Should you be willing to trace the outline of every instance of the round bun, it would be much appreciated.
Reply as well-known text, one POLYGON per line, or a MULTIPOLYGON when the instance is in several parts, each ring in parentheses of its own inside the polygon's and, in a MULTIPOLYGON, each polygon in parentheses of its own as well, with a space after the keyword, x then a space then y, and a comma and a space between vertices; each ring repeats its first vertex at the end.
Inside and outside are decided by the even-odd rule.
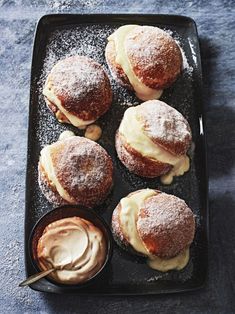
POLYGON ((105 150, 98 144, 88 139, 78 136, 74 136, 59 141, 45 147, 41 152, 38 168, 39 174, 39 184, 41 189, 47 200, 55 205, 74 204, 79 204, 88 207, 92 207, 101 203, 106 199, 112 187, 113 181, 113 165, 110 157, 105 150))
MULTIPOLYGON (((152 89, 161 90, 170 86, 177 78, 181 72, 182 68, 182 55, 179 47, 173 38, 166 32, 157 27, 149 26, 136 26, 126 34, 125 40, 124 42, 126 54, 135 75, 143 84, 152 89)), ((115 79, 124 86, 132 90, 133 88, 129 81, 128 77, 120 64, 116 63, 116 58, 117 54, 114 40, 109 40, 105 52, 106 60, 115 79)))
POLYGON ((112 91, 108 77, 100 64, 87 57, 75 55, 59 61, 52 69, 47 78, 43 92, 48 106, 60 122, 65 122, 70 123, 78 127, 89 124, 95 121, 109 109, 112 99, 112 91), (58 100, 60 103, 61 108, 58 108, 58 100))
POLYGON ((143 103, 139 106, 127 108, 116 135, 116 148, 118 156, 122 163, 132 172, 140 176, 147 177, 156 177, 164 174, 168 172, 172 169, 179 159, 186 158, 186 154, 192 139, 190 127, 186 119, 175 109, 163 102, 156 100, 152 100, 143 103))
MULTIPOLYGON (((145 198, 138 209, 136 220, 136 228, 139 239, 146 249, 145 256, 153 255, 158 257, 167 259, 172 258, 179 254, 189 247, 193 240, 195 232, 195 219, 191 210, 183 200, 173 195, 168 194, 155 190, 150 190, 154 193, 145 198)), ((127 235, 123 229, 120 218, 123 209, 121 201, 114 210, 112 218, 112 230, 114 238, 119 245, 133 253, 140 255, 131 244, 127 235)), ((139 190, 129 194, 126 198, 134 197, 144 190, 139 190)))

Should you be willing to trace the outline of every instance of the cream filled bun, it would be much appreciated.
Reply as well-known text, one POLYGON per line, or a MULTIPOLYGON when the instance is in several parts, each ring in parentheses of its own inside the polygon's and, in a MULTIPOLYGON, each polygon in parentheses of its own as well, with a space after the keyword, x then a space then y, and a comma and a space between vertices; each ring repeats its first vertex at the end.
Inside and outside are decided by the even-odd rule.
POLYGON ((156 100, 152 100, 135 107, 131 107, 126 110, 116 135, 116 148, 118 156, 122 163, 132 172, 140 176, 147 177, 156 177, 161 176, 162 183, 169 184, 172 182, 174 176, 178 176, 182 175, 189 170, 190 164, 189 158, 186 154, 192 139, 190 127, 187 121, 182 114, 162 101, 156 100))
POLYGON ((112 99, 112 93, 110 83, 108 77, 100 64, 87 57, 75 55, 74 56, 68 57, 55 64, 48 76, 43 90, 43 94, 45 97, 46 103, 59 121, 69 123, 79 128, 81 128, 94 122, 109 109, 112 99))
POLYGON ((107 246, 105 238, 101 230, 89 221, 79 217, 68 217, 52 222, 44 229, 43 233, 38 242, 36 255, 37 263, 41 270, 47 270, 53 268, 57 269, 49 275, 49 277, 59 283, 68 284, 77 284, 85 282, 95 275, 102 267, 105 261, 107 252, 107 246))
POLYGON ((112 187, 113 181, 113 166, 111 158, 105 150, 97 143, 83 137, 73 136, 68 132, 62 134, 58 141, 50 145, 45 146, 41 151, 38 167, 39 177, 39 184, 41 189, 47 200, 55 205, 72 204, 79 204, 88 207, 92 207, 103 202, 108 195, 112 187))
POLYGON ((107 62, 112 74, 116 80, 127 88, 134 91, 139 99, 144 100, 158 99, 161 95, 163 90, 171 85, 179 75, 182 69, 182 55, 179 47, 173 38, 166 32, 157 27, 150 26, 126 25, 118 28, 114 33, 109 36, 105 53, 107 62))
POLYGON ((193 240, 195 232, 195 221, 194 216, 191 210, 183 200, 175 196, 161 192, 157 190, 147 189, 143 189, 134 192, 121 199, 113 213, 112 220, 112 232, 117 243, 123 248, 128 250, 132 253, 145 256, 149 259, 147 262, 150 267, 162 271, 167 271, 173 269, 179 270, 185 267, 189 260, 189 247, 193 240))

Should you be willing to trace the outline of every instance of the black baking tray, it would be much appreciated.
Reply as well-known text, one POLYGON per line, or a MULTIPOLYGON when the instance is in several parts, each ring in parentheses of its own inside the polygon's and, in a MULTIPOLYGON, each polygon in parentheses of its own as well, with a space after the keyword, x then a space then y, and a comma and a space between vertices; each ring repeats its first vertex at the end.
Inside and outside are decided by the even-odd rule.
POLYGON ((135 190, 147 187, 156 188, 168 193, 172 193, 184 199, 196 215, 197 228, 194 242, 191 247, 191 260, 184 270, 161 273, 147 267, 144 259, 132 256, 115 245, 113 257, 109 267, 99 281, 85 287, 72 286, 64 287, 54 284, 45 279, 31 285, 32 289, 46 292, 88 294, 152 294, 169 293, 194 290, 203 287, 206 281, 208 264, 208 200, 207 191, 208 181, 206 167, 206 145, 203 124, 204 120, 202 102, 202 75, 199 42, 195 23, 191 18, 171 15, 97 14, 84 15, 76 14, 44 15, 38 23, 35 38, 32 63, 28 134, 28 151, 26 189, 25 233, 25 254, 26 276, 32 275, 35 271, 29 255, 28 243, 31 231, 37 220, 44 214, 54 208, 46 201, 39 188, 37 178, 37 165, 41 148, 45 145, 57 140, 60 133, 67 129, 72 130, 78 135, 84 134, 71 125, 60 124, 50 113, 45 104, 42 94, 42 86, 46 75, 57 60, 71 54, 85 54, 100 62, 109 73, 104 56, 104 52, 107 36, 116 28, 124 24, 152 25, 171 31, 172 35, 180 44, 186 57, 184 61, 185 69, 179 79, 168 89, 163 94, 161 99, 179 110, 188 120, 192 129, 193 139, 195 149, 190 152, 192 158, 190 171, 183 176, 175 179, 173 184, 169 186, 162 185, 158 179, 143 179, 127 171, 117 158, 114 143, 114 137, 124 112, 130 104, 136 105, 140 103, 134 95, 116 84, 110 76, 111 82, 114 92, 113 107, 97 122, 102 126, 103 134, 99 142, 108 152, 112 157, 115 168, 115 181, 113 190, 105 203, 94 209, 110 224, 113 209, 122 197, 135 190))

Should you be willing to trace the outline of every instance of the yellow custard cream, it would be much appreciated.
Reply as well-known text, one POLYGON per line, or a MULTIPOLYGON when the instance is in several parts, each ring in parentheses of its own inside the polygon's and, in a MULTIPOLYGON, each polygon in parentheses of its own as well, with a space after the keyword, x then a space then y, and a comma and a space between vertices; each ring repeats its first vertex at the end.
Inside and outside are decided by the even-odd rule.
POLYGON ((125 39, 129 32, 131 32, 137 25, 126 25, 117 29, 108 39, 110 41, 114 41, 115 45, 116 53, 116 61, 122 68, 129 80, 129 81, 134 89, 137 97, 142 100, 146 101, 147 100, 155 99, 159 99, 163 91, 161 90, 156 90, 148 87, 140 81, 138 77, 135 74, 126 52, 125 47, 125 39))
POLYGON ((63 131, 60 135, 58 140, 60 140, 58 141, 62 140, 75 136, 74 132, 67 130, 65 131, 63 131))
POLYGON ((76 284, 86 281, 96 274, 103 265, 106 257, 106 243, 102 232, 90 222, 78 217, 69 217, 54 222, 47 226, 38 242, 38 260, 40 268, 44 270, 52 268, 57 268, 50 276, 58 282, 68 284, 76 284))
POLYGON ((96 120, 84 120, 80 119, 74 115, 68 112, 62 105, 60 100, 55 94, 51 85, 47 82, 43 90, 43 95, 52 103, 56 105, 59 111, 63 113, 65 117, 69 120, 72 125, 79 128, 90 124, 94 122, 96 120))
POLYGON ((148 252, 139 236, 136 226, 139 211, 144 201, 148 198, 156 194, 157 192, 151 189, 143 189, 143 190, 124 198, 119 202, 121 203, 120 222, 121 228, 123 233, 128 240, 132 247, 138 252, 143 254, 148 257, 147 263, 149 267, 159 271, 164 272, 175 269, 180 270, 184 268, 187 264, 189 260, 189 249, 187 249, 175 257, 168 259, 163 259, 152 255, 148 252))
POLYGON ((153 190, 149 189, 145 189, 131 196, 121 199, 121 207, 120 220, 121 228, 126 238, 128 238, 129 242, 136 251, 141 253, 145 255, 149 254, 148 253, 138 234, 136 227, 137 216, 140 208, 145 199, 156 194, 157 193, 153 190))
POLYGON ((183 252, 179 254, 175 257, 169 259, 165 259, 159 258, 155 256, 150 256, 148 259, 147 263, 150 268, 155 269, 162 272, 166 272, 166 271, 175 269, 176 270, 181 270, 188 264, 190 255, 189 253, 189 249, 188 248, 183 251, 183 252))
POLYGON ((168 184, 172 183, 174 176, 178 176, 182 175, 189 170, 190 164, 189 159, 187 155, 176 156, 168 152, 155 143, 145 134, 140 122, 137 118, 136 107, 130 107, 125 111, 124 116, 121 123, 119 128, 119 132, 124 136, 128 144, 143 155, 161 162, 169 164, 173 166, 172 170, 161 178, 163 184, 168 184))
POLYGON ((51 154, 52 144, 44 147, 41 152, 40 161, 41 164, 44 169, 47 176, 50 182, 55 186, 57 191, 63 199, 64 199, 70 203, 73 203, 74 201, 62 186, 58 180, 55 174, 53 163, 51 158, 51 154))
MULTIPOLYGON (((49 180, 53 186, 54 186, 61 197, 70 203, 74 203, 76 202, 67 192, 62 186, 57 178, 56 173, 55 175, 54 167, 51 156, 53 152, 54 146, 58 145, 54 142, 53 144, 45 146, 41 151, 40 156, 40 163, 44 170, 49 180)), ((62 132, 59 138, 59 140, 63 140, 72 136, 74 136, 74 133, 70 131, 65 131, 63 132, 62 132)))

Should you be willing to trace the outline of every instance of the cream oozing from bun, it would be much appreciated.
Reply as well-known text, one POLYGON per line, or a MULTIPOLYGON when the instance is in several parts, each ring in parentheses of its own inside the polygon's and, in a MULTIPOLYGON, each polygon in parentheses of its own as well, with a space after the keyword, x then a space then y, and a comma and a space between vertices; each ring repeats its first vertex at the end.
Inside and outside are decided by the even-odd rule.
POLYGON ((189 170, 190 164, 189 158, 186 154, 177 156, 172 154, 168 151, 163 148, 159 145, 152 141, 150 137, 146 135, 146 133, 141 122, 138 118, 138 106, 128 108, 125 112, 119 128, 119 132, 123 135, 127 143, 143 156, 165 163, 172 165, 174 167, 166 175, 162 176, 162 182, 165 184, 169 184, 173 181, 173 177, 182 175, 189 170))
POLYGON ((157 256, 150 254, 140 237, 138 233, 136 225, 138 218, 139 211, 142 207, 145 200, 152 196, 156 195, 157 191, 150 189, 143 189, 124 198, 120 200, 121 207, 119 217, 120 227, 125 237, 133 248, 136 251, 148 257, 147 263, 149 267, 164 272, 174 269, 179 270, 183 269, 187 264, 189 260, 189 249, 187 248, 181 252, 177 256, 167 259, 161 258, 157 256))
POLYGON ((132 30, 139 25, 125 25, 118 28, 114 33, 109 36, 108 41, 114 41, 115 45, 116 55, 116 63, 120 65, 122 68, 134 90, 138 98, 142 100, 159 99, 163 91, 159 90, 153 89, 147 86, 138 78, 134 72, 126 51, 125 45, 125 41, 126 37, 132 30))

